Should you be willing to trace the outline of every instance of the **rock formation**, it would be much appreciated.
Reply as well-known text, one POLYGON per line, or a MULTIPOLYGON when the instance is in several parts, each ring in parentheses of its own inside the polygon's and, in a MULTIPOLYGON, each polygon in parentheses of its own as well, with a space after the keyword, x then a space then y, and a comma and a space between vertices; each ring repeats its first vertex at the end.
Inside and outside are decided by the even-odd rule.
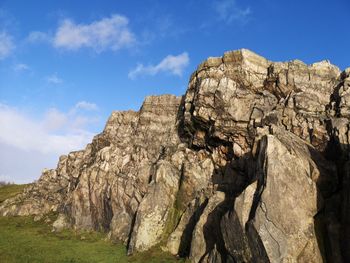
POLYGON ((61 156, 56 169, 44 171, 40 179, 21 194, 0 204, 0 215, 41 215, 54 211, 60 214, 53 226, 56 230, 67 227, 105 231, 112 240, 119 240, 127 244, 128 254, 147 250, 157 245, 180 257, 187 257, 193 262, 350 262, 350 151, 349 145, 350 91, 350 68, 342 72, 326 60, 309 66, 298 60, 287 62, 272 62, 248 50, 226 52, 223 57, 206 59, 191 76, 186 94, 182 97, 168 95, 147 97, 139 111, 113 112, 104 130, 83 150, 61 156))

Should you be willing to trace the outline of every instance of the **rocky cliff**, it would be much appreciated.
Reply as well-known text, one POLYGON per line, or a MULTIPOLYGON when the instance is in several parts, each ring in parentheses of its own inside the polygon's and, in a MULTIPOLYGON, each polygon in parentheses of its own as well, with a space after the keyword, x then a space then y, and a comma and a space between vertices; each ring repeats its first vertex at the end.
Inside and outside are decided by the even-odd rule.
POLYGON ((105 231, 112 240, 120 240, 126 244, 129 254, 159 245, 173 254, 188 258, 193 262, 350 262, 350 158, 349 151, 350 85, 350 68, 342 72, 326 60, 309 66, 298 60, 287 62, 272 62, 250 51, 243 49, 225 53, 223 57, 206 59, 191 76, 186 94, 182 98, 169 95, 147 97, 139 111, 113 112, 104 130, 83 150, 61 156, 56 169, 44 171, 40 179, 21 194, 0 204, 0 215, 42 215, 51 211, 60 213, 53 227, 58 230, 64 227, 105 231))

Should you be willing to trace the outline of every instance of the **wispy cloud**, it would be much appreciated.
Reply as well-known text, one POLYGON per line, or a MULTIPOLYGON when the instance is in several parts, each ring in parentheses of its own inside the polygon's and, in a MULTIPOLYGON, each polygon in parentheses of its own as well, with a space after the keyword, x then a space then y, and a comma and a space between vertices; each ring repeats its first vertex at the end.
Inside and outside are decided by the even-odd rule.
POLYGON ((1 31, 3 32, 0 32, 0 60, 4 59, 10 55, 13 51, 15 48, 15 44, 14 44, 12 36, 5 31, 1 31))
POLYGON ((72 107, 66 112, 62 112, 55 108, 51 108, 46 111, 43 122, 44 126, 50 130, 59 131, 57 130, 80 131, 84 131, 85 127, 89 124, 95 123, 98 119, 94 116, 93 112, 98 110, 98 106, 94 103, 89 102, 85 101, 79 101, 72 107))
POLYGON ((90 131, 90 127, 99 121, 99 117, 94 113, 84 111, 80 110, 76 110, 78 103, 66 112, 63 112, 55 108, 48 109, 42 116, 34 117, 28 115, 19 109, 0 103, 0 178, 17 182, 29 182, 40 177, 40 171, 45 167, 53 168, 58 159, 58 155, 70 153, 70 151, 82 149, 92 140, 94 134, 90 131), (13 167, 18 165, 18 159, 22 164, 14 170, 13 167))
POLYGON ((155 75, 161 72, 169 72, 169 73, 174 75, 181 76, 185 68, 188 66, 189 62, 189 56, 187 52, 182 53, 176 56, 172 55, 170 55, 166 56, 163 60, 156 65, 151 65, 145 66, 142 64, 138 64, 136 68, 130 71, 128 75, 129 78, 133 79, 140 75, 155 75))
POLYGON ((98 110, 98 106, 94 103, 92 103, 84 101, 82 101, 78 102, 75 106, 75 109, 80 109, 90 111, 94 111, 98 110))
POLYGON ((45 116, 43 122, 43 127, 48 131, 56 131, 63 128, 68 122, 68 118, 67 114, 64 113, 55 108, 50 108, 45 114, 45 116))
POLYGON ((225 23, 229 24, 235 21, 241 22, 242 23, 246 23, 251 15, 251 11, 250 7, 247 7, 243 8, 239 7, 236 0, 222 0, 218 1, 214 1, 214 9, 218 15, 220 20, 225 22, 225 23))
POLYGON ((63 79, 62 79, 56 75, 58 74, 56 73, 55 73, 51 75, 46 78, 46 80, 49 84, 53 84, 56 85, 61 84, 63 83, 63 79))
POLYGON ((27 64, 21 63, 17 63, 19 64, 15 64, 13 67, 13 70, 17 72, 19 72, 29 70, 29 66, 27 64))
POLYGON ((5 143, 24 150, 35 150, 44 153, 53 153, 62 154, 68 151, 79 149, 85 145, 91 138, 93 134, 86 130, 87 123, 96 122, 96 117, 88 116, 79 112, 74 112, 70 110, 66 113, 62 112, 55 108, 48 109, 42 119, 38 119, 32 118, 17 109, 0 103, 0 122, 2 129, 0 129, 0 142, 5 143), (82 118, 87 120, 84 122, 81 121, 82 118))
POLYGON ((150 10, 148 14, 143 17, 145 21, 145 27, 142 32, 140 38, 140 42, 143 44, 149 44, 155 41, 166 38, 173 38, 177 39, 189 31, 190 31, 190 27, 185 27, 178 22, 174 16, 167 14, 158 15, 161 13, 159 10, 150 10))
POLYGON ((26 39, 26 41, 30 43, 47 42, 51 42, 52 40, 52 39, 48 33, 37 31, 33 31, 31 32, 30 32, 26 39))
POLYGON ((135 35, 133 33, 129 28, 128 24, 129 22, 127 17, 119 15, 112 15, 111 17, 102 19, 98 21, 95 21, 89 24, 77 24, 73 21, 69 19, 65 19, 58 28, 53 38, 53 43, 54 47, 69 50, 76 50, 82 48, 91 48, 97 52, 101 52, 109 49, 115 51, 123 48, 132 46, 136 41, 135 35))

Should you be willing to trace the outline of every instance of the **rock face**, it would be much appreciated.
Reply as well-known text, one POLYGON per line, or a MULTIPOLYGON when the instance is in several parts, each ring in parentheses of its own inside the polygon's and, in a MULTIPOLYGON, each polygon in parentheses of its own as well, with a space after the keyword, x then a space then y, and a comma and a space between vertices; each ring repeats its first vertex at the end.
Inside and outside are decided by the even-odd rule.
POLYGON ((124 242, 127 246, 129 254, 147 250, 159 244, 174 255, 188 258, 193 262, 350 262, 350 138, 349 129, 350 107, 350 69, 343 72, 325 60, 308 66, 300 61, 272 62, 248 50, 226 52, 223 57, 208 59, 192 74, 186 94, 182 98, 169 95, 147 97, 139 111, 113 112, 104 129, 85 149, 60 157, 57 169, 44 171, 40 179, 21 194, 0 204, 0 215, 42 215, 51 211, 60 213, 53 227, 58 230, 68 226, 77 229, 91 229, 107 232, 110 238, 124 242))

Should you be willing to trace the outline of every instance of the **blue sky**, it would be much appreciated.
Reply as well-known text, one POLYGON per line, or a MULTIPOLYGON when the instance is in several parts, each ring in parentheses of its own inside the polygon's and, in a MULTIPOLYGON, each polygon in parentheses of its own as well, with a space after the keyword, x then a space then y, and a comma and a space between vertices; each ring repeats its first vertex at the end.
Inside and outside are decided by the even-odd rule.
POLYGON ((136 1, 132 0, 96 1, 38 1, 0 0, 0 180, 28 182, 38 178, 42 169, 55 167, 59 155, 82 148, 90 141, 93 135, 101 131, 112 110, 138 109, 146 95, 170 93, 180 95, 185 93, 189 77, 199 63, 209 56, 221 56, 225 51, 243 48, 248 48, 272 60, 284 61, 297 58, 307 63, 328 59, 342 69, 350 66, 350 37, 348 31, 350 23, 350 2, 346 0, 320 1, 313 0, 295 1, 265 0, 252 1, 234 0, 202 0, 172 1, 150 0, 136 1))

